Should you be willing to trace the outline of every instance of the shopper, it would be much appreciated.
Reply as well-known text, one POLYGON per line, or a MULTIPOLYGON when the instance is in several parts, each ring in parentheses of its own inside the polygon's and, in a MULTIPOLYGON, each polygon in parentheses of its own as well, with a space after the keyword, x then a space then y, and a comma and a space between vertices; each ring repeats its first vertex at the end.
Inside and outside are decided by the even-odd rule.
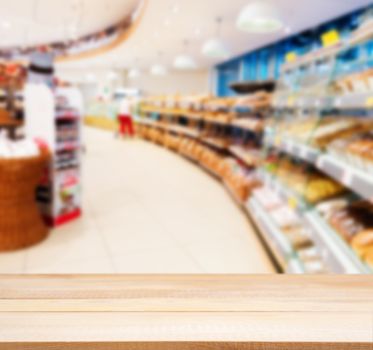
POLYGON ((129 98, 124 98, 121 103, 120 105, 118 117, 119 125, 119 132, 120 136, 126 136, 127 134, 131 137, 135 136, 134 135, 134 129, 131 110, 131 102, 129 98))

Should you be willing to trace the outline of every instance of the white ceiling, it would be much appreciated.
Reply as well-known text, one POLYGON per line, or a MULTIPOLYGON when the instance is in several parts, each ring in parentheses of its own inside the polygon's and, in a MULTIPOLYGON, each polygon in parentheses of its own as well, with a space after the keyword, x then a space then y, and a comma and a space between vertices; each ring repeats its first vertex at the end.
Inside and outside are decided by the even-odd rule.
POLYGON ((43 44, 62 40, 71 39, 75 37, 93 33, 104 29, 113 24, 118 22, 133 11, 137 0, 0 0, 0 47, 5 47, 17 45, 28 45, 43 44))
MULTIPOLYGON (((217 63, 203 57, 201 53, 201 46, 206 39, 215 34, 216 28, 215 20, 216 16, 222 16, 224 20, 222 30, 223 37, 230 45, 233 56, 240 54, 276 41, 288 35, 285 31, 275 34, 251 34, 240 32, 235 28, 235 22, 240 10, 252 0, 149 0, 149 4, 142 22, 131 38, 116 49, 109 53, 93 59, 63 63, 59 63, 59 68, 73 68, 77 69, 88 68, 130 68, 136 66, 145 69, 157 60, 157 51, 163 52, 163 60, 168 66, 172 65, 173 58, 182 51, 182 43, 184 39, 190 40, 190 51, 195 57, 200 67, 205 68, 217 63)), ((287 25, 295 33, 312 27, 325 21, 372 3, 370 0, 271 0, 275 5, 279 7, 283 14, 287 25)), ((112 11, 121 4, 123 8, 132 1, 120 0, 85 0, 95 5, 85 15, 87 26, 96 27, 106 21, 101 15, 104 4, 110 2, 112 11)), ((56 0, 43 0, 44 3, 53 2, 61 2, 56 0)), ((11 0, 16 3, 23 0, 11 0)), ((119 12, 117 18, 122 17, 119 12)), ((111 16, 107 15, 106 20, 111 16)))

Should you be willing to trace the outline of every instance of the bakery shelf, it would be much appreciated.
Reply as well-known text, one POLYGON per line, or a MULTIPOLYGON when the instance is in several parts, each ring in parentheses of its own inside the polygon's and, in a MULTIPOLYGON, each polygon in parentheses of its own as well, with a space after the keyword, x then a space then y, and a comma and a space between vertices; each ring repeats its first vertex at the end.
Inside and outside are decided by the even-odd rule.
POLYGON ((323 155, 318 158, 316 164, 318 169, 319 169, 344 185, 364 198, 369 200, 373 200, 373 175, 365 172, 353 166, 330 155, 323 155))
POLYGON ((373 109, 373 92, 368 92, 370 93, 353 93, 340 96, 332 97, 333 102, 332 104, 334 108, 343 109, 373 109))
POLYGON ((305 222, 309 225, 310 230, 313 240, 324 258, 336 273, 351 274, 369 274, 373 272, 368 266, 364 264, 350 247, 343 239, 319 214, 316 210, 311 210, 305 214, 304 217, 305 222))
POLYGON ((302 144, 290 139, 283 139, 280 146, 281 150, 300 159, 307 161, 308 163, 315 164, 319 156, 320 152, 320 151, 306 144, 302 144))
POLYGON ((248 153, 251 151, 246 151, 243 147, 239 146, 231 145, 233 146, 229 146, 228 150, 229 150, 231 154, 241 161, 247 166, 249 167, 253 167, 256 166, 256 162, 257 163, 253 156, 248 153))
POLYGON ((213 147, 222 151, 226 151, 228 148, 228 146, 224 143, 226 142, 220 142, 217 140, 213 138, 208 138, 208 137, 206 138, 201 138, 201 141, 205 144, 213 147))
POLYGON ((231 196, 232 198, 239 207, 243 207, 244 205, 243 201, 238 197, 231 187, 229 183, 226 182, 228 181, 223 180, 224 187, 225 187, 228 192, 231 196))
POLYGON ((190 128, 177 125, 171 125, 168 127, 168 131, 187 136, 198 139, 200 135, 200 133, 198 130, 194 130, 190 128))
POLYGON ((283 136, 279 138, 274 135, 267 133, 265 140, 265 145, 268 147, 273 147, 278 149, 290 155, 294 156, 307 162, 315 165, 320 155, 320 151, 317 149, 310 146, 306 144, 301 143, 288 137, 283 136))
POLYGON ((303 266, 290 242, 287 238, 277 226, 266 210, 265 210, 255 198, 251 198, 246 205, 246 209, 253 220, 259 229, 264 239, 284 271, 296 273, 305 273, 303 266))
POLYGON ((365 93, 352 93, 338 96, 338 95, 315 96, 317 95, 287 94, 278 96, 274 99, 273 106, 275 108, 286 108, 291 109, 293 108, 305 110, 310 109, 324 110, 333 109, 347 110, 349 109, 354 110, 365 109, 363 110, 373 109, 373 95, 370 91, 365 93))
POLYGON ((263 125, 259 120, 253 121, 252 119, 242 118, 236 118, 238 119, 232 121, 231 124, 233 127, 242 129, 243 130, 250 131, 254 133, 259 133, 263 132, 263 125))
POLYGON ((262 169, 259 169, 257 173, 263 184, 270 188, 282 199, 295 209, 299 210, 301 212, 305 210, 308 206, 304 199, 299 195, 290 189, 286 187, 273 175, 262 169))
POLYGON ((209 174, 213 177, 219 180, 221 180, 221 178, 220 174, 219 174, 203 164, 202 162, 199 162, 200 167, 203 169, 209 174))
POLYGON ((332 269, 338 273, 373 273, 358 257, 349 246, 321 217, 314 208, 308 208, 302 199, 284 186, 272 176, 262 170, 260 176, 268 187, 275 191, 281 198, 288 202, 290 206, 294 207, 300 212, 310 230, 309 231, 315 244, 316 244, 325 260, 332 269))
POLYGON ((135 120, 135 122, 142 125, 149 126, 157 127, 159 126, 159 122, 155 120, 148 118, 139 118, 135 120))

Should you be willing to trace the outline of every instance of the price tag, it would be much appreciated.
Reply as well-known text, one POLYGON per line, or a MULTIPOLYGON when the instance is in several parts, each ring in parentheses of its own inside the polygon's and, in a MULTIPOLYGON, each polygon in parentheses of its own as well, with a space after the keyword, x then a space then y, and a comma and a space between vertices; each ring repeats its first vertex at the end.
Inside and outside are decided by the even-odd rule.
POLYGON ((321 157, 317 160, 317 164, 316 162, 318 168, 321 169, 323 169, 324 165, 324 161, 322 157, 321 157))
POLYGON ((287 53, 286 58, 286 62, 290 62, 288 63, 296 61, 297 57, 298 57, 296 52, 292 51, 292 52, 287 53))
POLYGON ((322 35, 321 37, 322 41, 324 47, 327 47, 335 45, 339 43, 340 41, 340 35, 338 31, 336 30, 330 30, 322 35))
POLYGON ((288 107, 294 107, 295 103, 295 97, 293 96, 289 96, 287 102, 288 107))
POLYGON ((288 200, 288 206, 292 209, 296 209, 298 206, 298 202, 296 198, 292 197, 291 196, 288 200))
POLYGON ((353 177, 353 173, 349 170, 348 169, 344 171, 342 178, 342 183, 347 186, 351 186, 352 184, 353 177))
POLYGON ((366 103, 366 107, 369 108, 373 108, 373 96, 368 98, 367 97, 366 103))
POLYGON ((309 158, 308 157, 308 150, 304 147, 303 146, 300 150, 300 157, 301 157, 305 159, 309 158))

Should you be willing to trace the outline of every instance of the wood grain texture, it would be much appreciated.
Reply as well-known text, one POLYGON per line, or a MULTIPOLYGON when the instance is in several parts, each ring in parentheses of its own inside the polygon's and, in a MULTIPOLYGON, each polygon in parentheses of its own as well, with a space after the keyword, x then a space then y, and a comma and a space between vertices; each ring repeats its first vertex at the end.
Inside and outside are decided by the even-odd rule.
POLYGON ((368 349, 373 349, 373 279, 367 276, 241 276, 237 275, 223 276, 119 276, 91 276, 0 276, 0 349, 203 349, 368 349))

